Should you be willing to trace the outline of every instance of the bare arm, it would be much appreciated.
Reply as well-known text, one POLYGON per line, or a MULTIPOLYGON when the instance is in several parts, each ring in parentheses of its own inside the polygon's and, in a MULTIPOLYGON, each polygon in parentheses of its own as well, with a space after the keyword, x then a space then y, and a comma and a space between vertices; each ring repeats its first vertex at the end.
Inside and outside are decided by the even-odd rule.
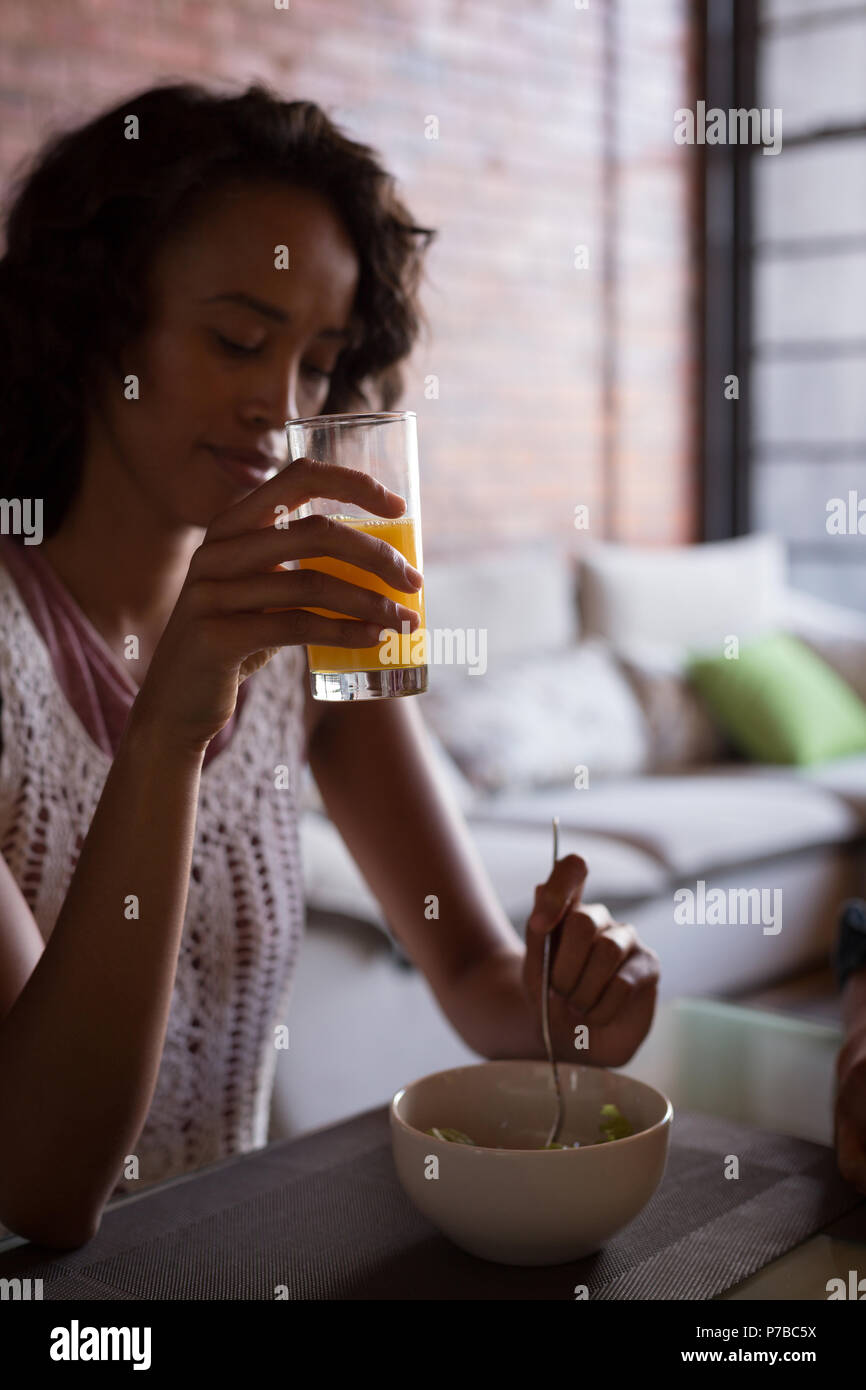
POLYGON ((163 1048, 187 898, 203 751, 236 709, 238 682, 261 668, 279 647, 322 641, 357 647, 360 634, 399 622, 404 610, 384 595, 314 571, 283 570, 284 561, 323 554, 348 559, 408 593, 421 583, 392 548, 328 518, 307 516, 280 530, 273 521, 278 506, 290 512, 317 495, 344 499, 386 516, 403 512, 406 501, 361 472, 308 460, 299 460, 212 520, 151 661, 97 807, 62 909, 46 947, 6 865, 0 867, 0 1221, 31 1239, 51 1246, 80 1246, 97 1230, 104 1204, 148 1116, 163 1048), (348 617, 334 620, 304 609, 310 599, 348 617), (140 902, 139 918, 124 915, 131 894, 140 902))
POLYGON ((460 812, 439 787, 420 710, 407 700, 385 700, 368 704, 328 707, 310 739, 309 760, 327 809, 412 960, 423 970, 445 1015, 471 1048, 488 1058, 543 1058, 540 1008, 545 934, 556 931, 551 953, 550 1026, 553 1051, 559 1059, 619 1067, 629 1060, 651 1027, 659 975, 659 957, 639 939, 632 925, 615 922, 604 905, 581 902, 588 865, 574 853, 558 859, 546 882, 535 886, 533 913, 525 943, 514 930, 498 900, 460 812), (438 917, 424 911, 431 894, 438 900, 438 917))
POLYGON ((427 978, 443 1012, 468 1045, 483 1056, 544 1056, 542 1040, 520 982, 525 949, 500 903, 464 821, 440 789, 421 713, 412 700, 394 699, 311 710, 308 700, 309 762, 326 807, 408 955, 427 978), (425 918, 425 901, 432 894, 438 899, 438 918, 425 918))
POLYGON ((44 948, 34 921, 4 861, 0 869, 0 1219, 14 1231, 41 1244, 66 1248, 82 1244, 98 1230, 102 1209, 145 1122, 158 1075, 185 912, 203 749, 172 743, 160 728, 136 717, 134 706, 54 928, 44 948), (139 920, 125 918, 124 907, 131 893, 139 899, 139 920))

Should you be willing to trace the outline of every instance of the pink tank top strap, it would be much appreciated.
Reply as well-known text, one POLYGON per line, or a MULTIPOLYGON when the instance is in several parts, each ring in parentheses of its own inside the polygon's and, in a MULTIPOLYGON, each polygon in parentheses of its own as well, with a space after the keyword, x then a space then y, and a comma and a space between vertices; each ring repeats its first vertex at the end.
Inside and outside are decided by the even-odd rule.
MULTIPOLYGON (((79 606, 36 545, 26 545, 4 535, 0 537, 0 560, 7 568, 28 611, 47 648, 58 683, 93 742, 113 758, 137 692, 133 679, 79 606)), ((239 688, 236 712, 209 745, 204 758, 204 766, 229 743, 247 696, 249 681, 239 688)))

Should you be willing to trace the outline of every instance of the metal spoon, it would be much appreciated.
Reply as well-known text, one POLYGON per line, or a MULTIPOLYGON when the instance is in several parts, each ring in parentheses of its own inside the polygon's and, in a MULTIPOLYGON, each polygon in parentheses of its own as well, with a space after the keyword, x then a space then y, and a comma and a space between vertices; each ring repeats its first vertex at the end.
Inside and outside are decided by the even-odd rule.
MULTIPOLYGON (((547 1056, 552 1068, 557 1101, 556 1116, 546 1142, 546 1147, 556 1141, 562 1122, 563 1103, 557 1068, 553 1052, 549 1023, 549 1002, 551 946, 552 930, 545 934, 542 977, 542 1030, 547 1056)), ((553 858, 555 867, 558 856, 558 817, 553 817, 553 858)))

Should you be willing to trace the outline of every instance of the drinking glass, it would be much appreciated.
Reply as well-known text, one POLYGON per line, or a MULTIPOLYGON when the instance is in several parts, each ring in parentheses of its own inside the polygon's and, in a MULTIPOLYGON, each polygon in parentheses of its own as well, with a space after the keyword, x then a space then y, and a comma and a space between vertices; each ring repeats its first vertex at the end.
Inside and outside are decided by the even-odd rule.
MULTIPOLYGON (((334 414, 291 420, 286 426, 291 463, 303 456, 362 470, 406 500, 406 510, 399 518, 385 519, 339 499, 315 498, 295 510, 289 519, 321 514, 385 540, 419 570, 423 569, 416 414, 412 411, 359 414, 334 414)), ((309 644, 307 648, 312 695, 317 699, 338 701, 393 697, 422 693, 427 687, 424 589, 406 592, 394 588, 370 571, 332 556, 307 557, 297 561, 299 568, 318 570, 375 591, 419 612, 421 622, 414 632, 382 629, 390 634, 373 646, 358 648, 309 644)), ((322 616, 343 618, 355 616, 321 608, 309 610, 322 616)))

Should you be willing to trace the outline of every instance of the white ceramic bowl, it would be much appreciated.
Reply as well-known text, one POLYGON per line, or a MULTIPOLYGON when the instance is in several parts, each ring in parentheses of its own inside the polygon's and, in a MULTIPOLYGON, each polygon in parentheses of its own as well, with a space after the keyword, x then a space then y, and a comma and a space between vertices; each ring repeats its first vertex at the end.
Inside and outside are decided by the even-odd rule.
POLYGON ((665 1168, 673 1107, 669 1099, 648 1084, 602 1068, 561 1062, 557 1066, 565 1104, 561 1140, 580 1139, 581 1148, 542 1150, 556 1109, 551 1067, 545 1061, 487 1061, 434 1073, 405 1086, 394 1096, 390 1109, 393 1154, 400 1182, 418 1209, 456 1244, 471 1254, 496 1262, 517 1265, 546 1265, 571 1261, 595 1251, 637 1216, 658 1188, 665 1168), (636 1131, 631 1137, 598 1143, 601 1106, 613 1102, 636 1131), (432 1127, 459 1129, 478 1143, 470 1146, 438 1139, 424 1132, 432 1127))

